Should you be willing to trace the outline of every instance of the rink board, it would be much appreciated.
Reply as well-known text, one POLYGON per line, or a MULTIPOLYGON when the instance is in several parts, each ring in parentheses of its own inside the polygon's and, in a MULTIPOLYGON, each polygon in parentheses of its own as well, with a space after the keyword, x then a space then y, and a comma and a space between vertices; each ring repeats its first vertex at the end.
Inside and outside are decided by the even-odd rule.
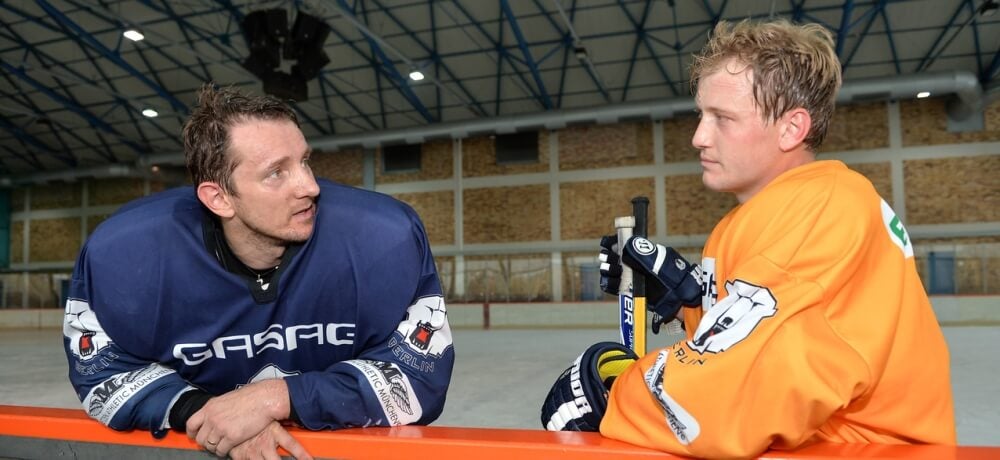
MULTIPOLYGON (((429 457, 439 460, 538 458, 561 460, 614 459, 665 459, 677 457, 605 438, 596 433, 549 432, 538 430, 403 426, 391 428, 364 428, 317 432, 295 429, 289 430, 315 458, 362 459, 429 457)), ((0 405, 0 458, 34 459, 63 458, 89 459, 126 458, 163 459, 215 459, 183 434, 172 432, 162 439, 154 439, 147 431, 118 432, 107 428, 86 416, 82 410, 0 405)), ((1000 447, 907 446, 834 444, 823 443, 792 451, 769 452, 760 457, 767 459, 929 459, 982 460, 1000 458, 1000 447)))

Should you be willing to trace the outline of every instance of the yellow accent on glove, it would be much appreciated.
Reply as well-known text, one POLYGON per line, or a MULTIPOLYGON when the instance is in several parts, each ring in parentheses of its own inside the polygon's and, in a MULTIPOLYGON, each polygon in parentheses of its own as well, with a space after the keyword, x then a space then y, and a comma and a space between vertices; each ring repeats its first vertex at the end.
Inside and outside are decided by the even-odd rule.
POLYGON ((598 361, 598 371, 601 381, 606 381, 611 377, 616 377, 622 373, 626 368, 637 360, 630 357, 626 357, 624 352, 617 350, 611 350, 602 354, 598 361))

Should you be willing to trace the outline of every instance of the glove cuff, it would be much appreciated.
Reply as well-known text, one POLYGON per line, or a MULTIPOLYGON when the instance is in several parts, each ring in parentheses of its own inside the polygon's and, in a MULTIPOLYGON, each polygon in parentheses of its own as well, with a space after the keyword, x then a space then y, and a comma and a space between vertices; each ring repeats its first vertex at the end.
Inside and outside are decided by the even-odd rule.
POLYGON ((560 375, 550 390, 543 404, 541 412, 541 423, 548 431, 599 431, 600 423, 606 410, 609 388, 615 377, 638 357, 633 351, 616 342, 601 342, 591 346, 574 361, 573 365, 560 375))

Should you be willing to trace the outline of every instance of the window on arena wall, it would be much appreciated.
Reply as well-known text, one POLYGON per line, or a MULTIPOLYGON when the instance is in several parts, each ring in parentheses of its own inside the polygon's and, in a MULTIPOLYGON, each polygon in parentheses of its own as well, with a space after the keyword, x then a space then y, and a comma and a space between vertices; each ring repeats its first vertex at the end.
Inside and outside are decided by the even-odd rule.
POLYGON ((409 144, 405 145, 384 146, 382 149, 382 157, 383 173, 406 173, 419 172, 421 168, 421 158, 422 148, 421 144, 409 144))
POLYGON ((495 136, 495 148, 497 164, 513 164, 538 163, 539 159, 538 144, 538 131, 529 131, 509 134, 501 134, 495 136))

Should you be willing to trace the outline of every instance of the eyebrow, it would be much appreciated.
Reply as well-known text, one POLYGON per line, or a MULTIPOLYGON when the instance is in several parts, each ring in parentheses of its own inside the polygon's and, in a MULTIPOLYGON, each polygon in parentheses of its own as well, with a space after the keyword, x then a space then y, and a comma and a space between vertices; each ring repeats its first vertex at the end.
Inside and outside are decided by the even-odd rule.
POLYGON ((263 171, 269 171, 276 166, 286 162, 290 159, 288 156, 283 156, 263 164, 263 171))
POLYGON ((716 114, 720 114, 734 116, 738 114, 739 112, 728 109, 722 108, 715 106, 709 106, 705 107, 699 106, 695 109, 699 112, 710 112, 716 114))
MULTIPOLYGON (((264 164, 264 170, 268 171, 272 169, 276 166, 291 160, 291 157, 286 155, 275 159, 264 164)), ((309 157, 313 153, 313 149, 311 147, 307 147, 307 149, 303 151, 302 156, 304 158, 309 157)))

